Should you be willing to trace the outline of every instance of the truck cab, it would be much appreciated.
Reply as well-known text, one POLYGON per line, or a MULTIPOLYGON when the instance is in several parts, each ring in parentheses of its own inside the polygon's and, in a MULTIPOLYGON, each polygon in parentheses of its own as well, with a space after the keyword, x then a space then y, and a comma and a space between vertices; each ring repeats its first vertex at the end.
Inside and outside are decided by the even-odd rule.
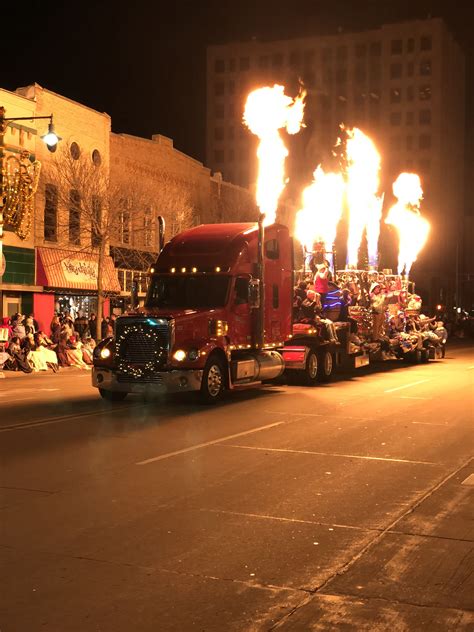
POLYGON ((255 223, 212 224, 199 226, 180 233, 165 245, 152 269, 144 310, 117 318, 115 336, 99 343, 94 356, 93 383, 106 399, 121 400, 129 393, 200 391, 203 400, 207 402, 217 401, 224 389, 277 377, 284 371, 284 359, 277 351, 292 334, 293 244, 287 228, 276 223, 264 229, 261 222, 255 223))

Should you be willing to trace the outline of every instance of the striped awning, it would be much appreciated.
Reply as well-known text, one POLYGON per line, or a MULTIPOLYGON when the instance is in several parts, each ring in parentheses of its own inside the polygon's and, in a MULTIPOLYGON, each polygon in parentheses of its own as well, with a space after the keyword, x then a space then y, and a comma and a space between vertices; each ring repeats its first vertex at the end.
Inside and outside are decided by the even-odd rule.
MULTIPOLYGON (((97 291, 98 255, 93 253, 38 247, 36 251, 36 284, 52 288, 65 289, 88 290, 97 291)), ((121 292, 116 269, 111 256, 106 256, 103 269, 103 291, 108 292, 121 292)))

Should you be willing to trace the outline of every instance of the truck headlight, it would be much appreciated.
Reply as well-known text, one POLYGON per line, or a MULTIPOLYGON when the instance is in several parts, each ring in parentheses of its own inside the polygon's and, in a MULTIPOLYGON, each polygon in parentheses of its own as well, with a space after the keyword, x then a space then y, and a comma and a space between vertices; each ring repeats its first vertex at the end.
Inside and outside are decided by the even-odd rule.
POLYGON ((109 358, 111 354, 111 352, 109 348, 105 347, 100 350, 100 358, 105 359, 109 358))
POLYGON ((184 350, 178 349, 173 355, 173 359, 174 359, 179 362, 182 362, 186 357, 186 353, 184 350))

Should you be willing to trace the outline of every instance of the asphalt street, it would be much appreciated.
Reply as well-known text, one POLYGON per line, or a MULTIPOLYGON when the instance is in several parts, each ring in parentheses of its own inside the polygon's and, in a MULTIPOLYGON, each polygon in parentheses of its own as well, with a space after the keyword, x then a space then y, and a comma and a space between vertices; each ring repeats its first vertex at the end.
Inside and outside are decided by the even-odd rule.
POLYGON ((70 369, 58 374, 11 375, 0 381, 0 632, 184 632, 356 630, 435 631, 474 630, 474 465, 473 456, 474 348, 466 344, 450 347, 445 360, 410 366, 394 363, 339 376, 332 384, 310 388, 281 385, 230 393, 220 405, 206 409, 189 396, 144 401, 136 395, 116 404, 104 402, 90 384, 90 373, 70 369))

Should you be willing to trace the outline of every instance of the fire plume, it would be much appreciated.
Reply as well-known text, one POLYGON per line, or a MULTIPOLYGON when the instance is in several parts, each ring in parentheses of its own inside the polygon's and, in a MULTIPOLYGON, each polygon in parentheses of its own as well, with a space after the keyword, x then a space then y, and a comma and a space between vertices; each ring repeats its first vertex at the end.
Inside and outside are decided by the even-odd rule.
POLYGON ((402 274, 404 270, 408 278, 411 267, 427 240, 430 229, 430 223, 421 216, 419 209, 423 195, 419 175, 411 173, 401 173, 393 185, 393 192, 398 200, 396 204, 392 206, 384 222, 396 228, 399 235, 398 273, 402 274))
POLYGON ((347 262, 349 266, 357 267, 358 261, 358 253, 365 228, 366 229, 369 259, 369 265, 377 266, 378 244, 383 201, 383 197, 377 195, 379 187, 379 176, 381 159, 378 151, 372 140, 358 128, 347 130, 346 153, 347 166, 346 170, 347 178, 347 202, 349 210, 349 231, 347 249, 347 262))
POLYGON ((286 95, 282 86, 276 84, 272 87, 264 87, 251 92, 248 96, 245 107, 243 119, 250 131, 260 139, 257 155, 259 160, 256 195, 257 203, 261 212, 265 214, 264 225, 269 225, 275 222, 279 198, 285 186, 285 161, 288 151, 280 135, 280 129, 286 129, 289 134, 295 134, 301 129, 304 110, 304 92, 294 99, 286 95))
POLYGON ((296 238, 304 245, 307 251, 312 251, 314 242, 324 242, 326 252, 331 251, 336 237, 337 226, 342 214, 344 190, 345 186, 342 175, 335 173, 325 173, 320 165, 314 172, 312 184, 304 189, 302 196, 302 209, 297 213, 295 231, 296 238))

